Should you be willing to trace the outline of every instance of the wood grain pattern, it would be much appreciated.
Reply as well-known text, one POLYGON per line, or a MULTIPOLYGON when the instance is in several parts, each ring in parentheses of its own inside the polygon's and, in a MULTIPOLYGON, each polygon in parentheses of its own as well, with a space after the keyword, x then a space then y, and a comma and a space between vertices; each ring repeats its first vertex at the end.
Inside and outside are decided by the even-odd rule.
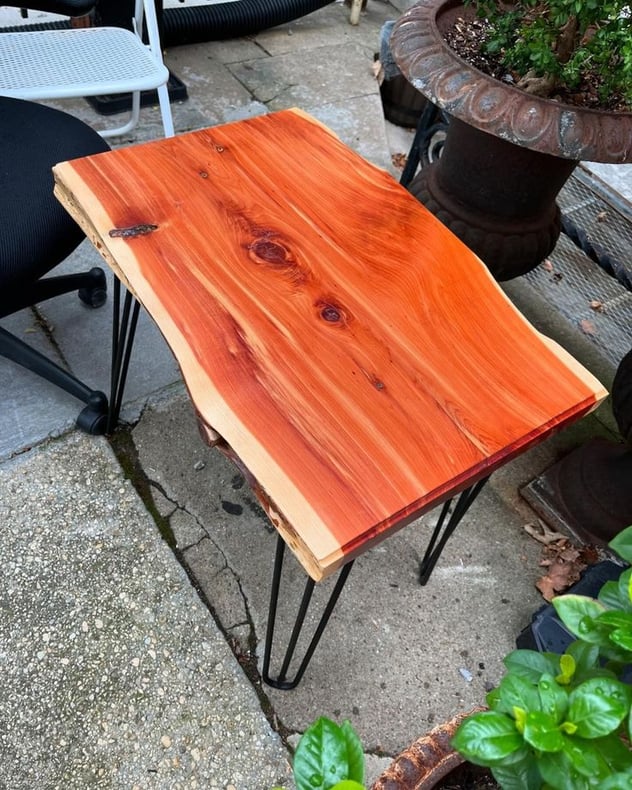
POLYGON ((214 437, 218 433, 250 472, 272 519, 313 578, 320 579, 376 541, 595 406, 606 394, 602 386, 563 350, 536 332, 508 301, 478 259, 387 174, 365 162, 319 124, 297 110, 282 112, 61 164, 55 168, 57 194, 155 320, 177 358, 196 410, 214 437))

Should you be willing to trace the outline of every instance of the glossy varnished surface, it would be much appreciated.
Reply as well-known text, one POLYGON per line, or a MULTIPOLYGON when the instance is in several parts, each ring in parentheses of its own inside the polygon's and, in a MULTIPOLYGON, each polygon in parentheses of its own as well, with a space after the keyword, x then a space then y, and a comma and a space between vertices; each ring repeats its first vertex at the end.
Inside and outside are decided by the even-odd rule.
POLYGON ((589 409, 605 394, 599 383, 564 352, 536 332, 509 303, 478 260, 391 177, 360 159, 317 123, 298 112, 287 111, 56 166, 57 194, 158 324, 176 356, 201 421, 245 464, 271 517, 313 578, 320 578, 381 537, 589 409))

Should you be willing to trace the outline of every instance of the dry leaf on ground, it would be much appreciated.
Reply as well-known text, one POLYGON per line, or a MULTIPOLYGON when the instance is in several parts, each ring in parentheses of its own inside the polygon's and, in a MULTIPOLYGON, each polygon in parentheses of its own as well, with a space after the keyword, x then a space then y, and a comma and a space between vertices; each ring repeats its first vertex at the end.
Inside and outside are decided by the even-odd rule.
POLYGON ((562 593, 580 579, 581 574, 588 565, 595 564, 599 559, 599 552, 593 545, 577 546, 567 537, 551 529, 540 522, 539 526, 525 525, 525 531, 530 535, 543 544, 540 565, 547 570, 542 577, 536 581, 536 587, 548 603, 554 597, 562 593))
POLYGON ((407 160, 407 155, 402 153, 394 153, 391 158, 393 166, 398 169, 403 170, 406 164, 407 160))

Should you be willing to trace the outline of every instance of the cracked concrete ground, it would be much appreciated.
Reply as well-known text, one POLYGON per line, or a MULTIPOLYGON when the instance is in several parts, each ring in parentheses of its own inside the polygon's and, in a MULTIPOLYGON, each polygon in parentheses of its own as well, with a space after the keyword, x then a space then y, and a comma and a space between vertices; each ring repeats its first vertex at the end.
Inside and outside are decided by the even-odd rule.
MULTIPOLYGON (((202 442, 174 360, 152 323, 143 315, 136 342, 123 412, 126 426, 114 440, 116 460, 103 440, 79 436, 72 430, 78 403, 44 382, 0 359, 4 406, 0 412, 0 564, 0 657, 6 693, 0 698, 0 736, 7 759, 0 766, 0 785, 16 790, 62 787, 193 787, 264 790, 287 777, 287 753, 275 730, 290 742, 318 715, 351 720, 366 744, 371 776, 433 723, 478 704, 500 675, 502 658, 541 601, 535 589, 540 548, 522 529, 534 517, 517 490, 585 435, 609 430, 603 414, 529 452, 497 473, 451 541, 428 586, 420 588, 415 573, 434 515, 430 514, 358 559, 330 624, 298 690, 284 693, 265 686, 258 680, 276 536, 237 468, 202 442), (154 666, 143 693, 144 720, 123 704, 137 679, 134 662, 148 637, 157 641, 148 649, 172 651, 170 663, 154 666), (84 659, 108 681, 97 684, 101 708, 83 693, 88 676, 63 674, 55 659, 80 660, 80 644, 90 649, 84 659), (148 619, 139 630, 109 627, 123 591, 148 619), (96 623, 98 618, 115 639, 112 643, 71 640, 71 621, 96 623), (16 568, 27 556, 29 575, 18 601, 12 592, 16 568), (109 564, 96 567, 87 562, 100 543, 107 547, 109 564), (161 762, 174 743, 182 746, 178 764, 161 762), (36 615, 49 596, 45 629, 36 615), (102 711, 115 738, 106 737, 99 716, 102 711), (57 688, 74 707, 55 705, 57 688), (132 595, 124 586, 134 574, 140 580, 132 595), (47 653, 44 632, 60 652, 47 653), (216 721, 216 729, 204 725, 207 716, 216 721), (122 468, 137 492, 122 479, 122 468)), ((381 25, 400 13, 392 4, 371 0, 358 28, 348 26, 348 9, 336 3, 293 23, 245 39, 177 47, 167 53, 168 64, 187 84, 189 100, 173 107, 177 131, 236 120, 298 102, 365 157, 392 172, 389 144, 372 67, 381 25)), ((83 311, 69 294, 39 308, 54 340, 54 348, 29 310, 9 319, 8 326, 48 353, 62 357, 73 371, 96 387, 108 388, 110 311, 83 311)), ((555 315, 517 282, 507 288, 511 297, 539 327, 569 346, 576 343, 576 328, 556 325, 555 315)), ((279 637, 285 637, 305 577, 290 558, 283 587, 279 637)), ((59 269, 80 271, 102 262, 86 243, 59 269)), ((137 134, 122 144, 160 136, 158 112, 148 109, 137 134)), ((95 126, 103 123, 84 102, 63 105, 95 126)), ((397 130, 404 150, 411 134, 397 130)), ((317 603, 330 587, 317 586, 317 603)), ((600 360, 586 362, 598 376, 600 360)), ((572 350, 585 361, 584 346, 572 350)))
MULTIPOLYGON (((448 547, 428 586, 421 588, 415 571, 428 537, 432 514, 400 532, 358 560, 329 626, 300 687, 292 692, 280 692, 256 683, 269 700, 284 731, 300 732, 319 714, 353 721, 369 752, 394 754, 434 722, 480 703, 487 689, 500 679, 502 655, 513 647, 514 640, 540 602, 534 583, 538 575, 539 546, 522 530, 524 519, 491 488, 484 493, 448 547)), ((276 535, 238 470, 218 452, 202 442, 189 401, 184 394, 147 410, 129 433, 157 512, 169 522, 179 557, 201 590, 241 661, 260 670, 276 535)), ((304 576, 296 562, 290 561, 282 594, 281 633, 286 635, 294 614, 292 607, 301 593, 304 576)), ((321 603, 332 582, 317 586, 317 598, 321 603)))

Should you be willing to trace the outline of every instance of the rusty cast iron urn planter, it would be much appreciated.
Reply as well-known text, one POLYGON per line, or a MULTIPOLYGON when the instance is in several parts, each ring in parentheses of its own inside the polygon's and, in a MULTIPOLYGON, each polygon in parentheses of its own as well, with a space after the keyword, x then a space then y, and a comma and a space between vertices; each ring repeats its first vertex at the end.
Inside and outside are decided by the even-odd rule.
MULTIPOLYGON (((371 786, 370 790, 432 790, 440 786, 443 780, 451 779, 466 763, 464 759, 451 745, 451 740, 462 721, 473 713, 484 710, 481 706, 469 712, 459 714, 449 721, 436 726, 425 735, 415 741, 395 758, 383 774, 381 774, 371 786)), ((476 767, 471 767, 479 771, 483 770, 476 767)))
POLYGON ((482 73, 460 58, 443 39, 457 17, 473 17, 473 8, 464 8, 459 0, 420 0, 397 20, 389 43, 398 67, 414 87, 451 117, 441 159, 422 169, 412 182, 409 190, 485 262, 496 280, 507 280, 532 270, 552 251, 560 232, 560 212, 555 199, 580 160, 611 163, 632 162, 632 113, 603 112, 576 107, 531 95, 482 73))

